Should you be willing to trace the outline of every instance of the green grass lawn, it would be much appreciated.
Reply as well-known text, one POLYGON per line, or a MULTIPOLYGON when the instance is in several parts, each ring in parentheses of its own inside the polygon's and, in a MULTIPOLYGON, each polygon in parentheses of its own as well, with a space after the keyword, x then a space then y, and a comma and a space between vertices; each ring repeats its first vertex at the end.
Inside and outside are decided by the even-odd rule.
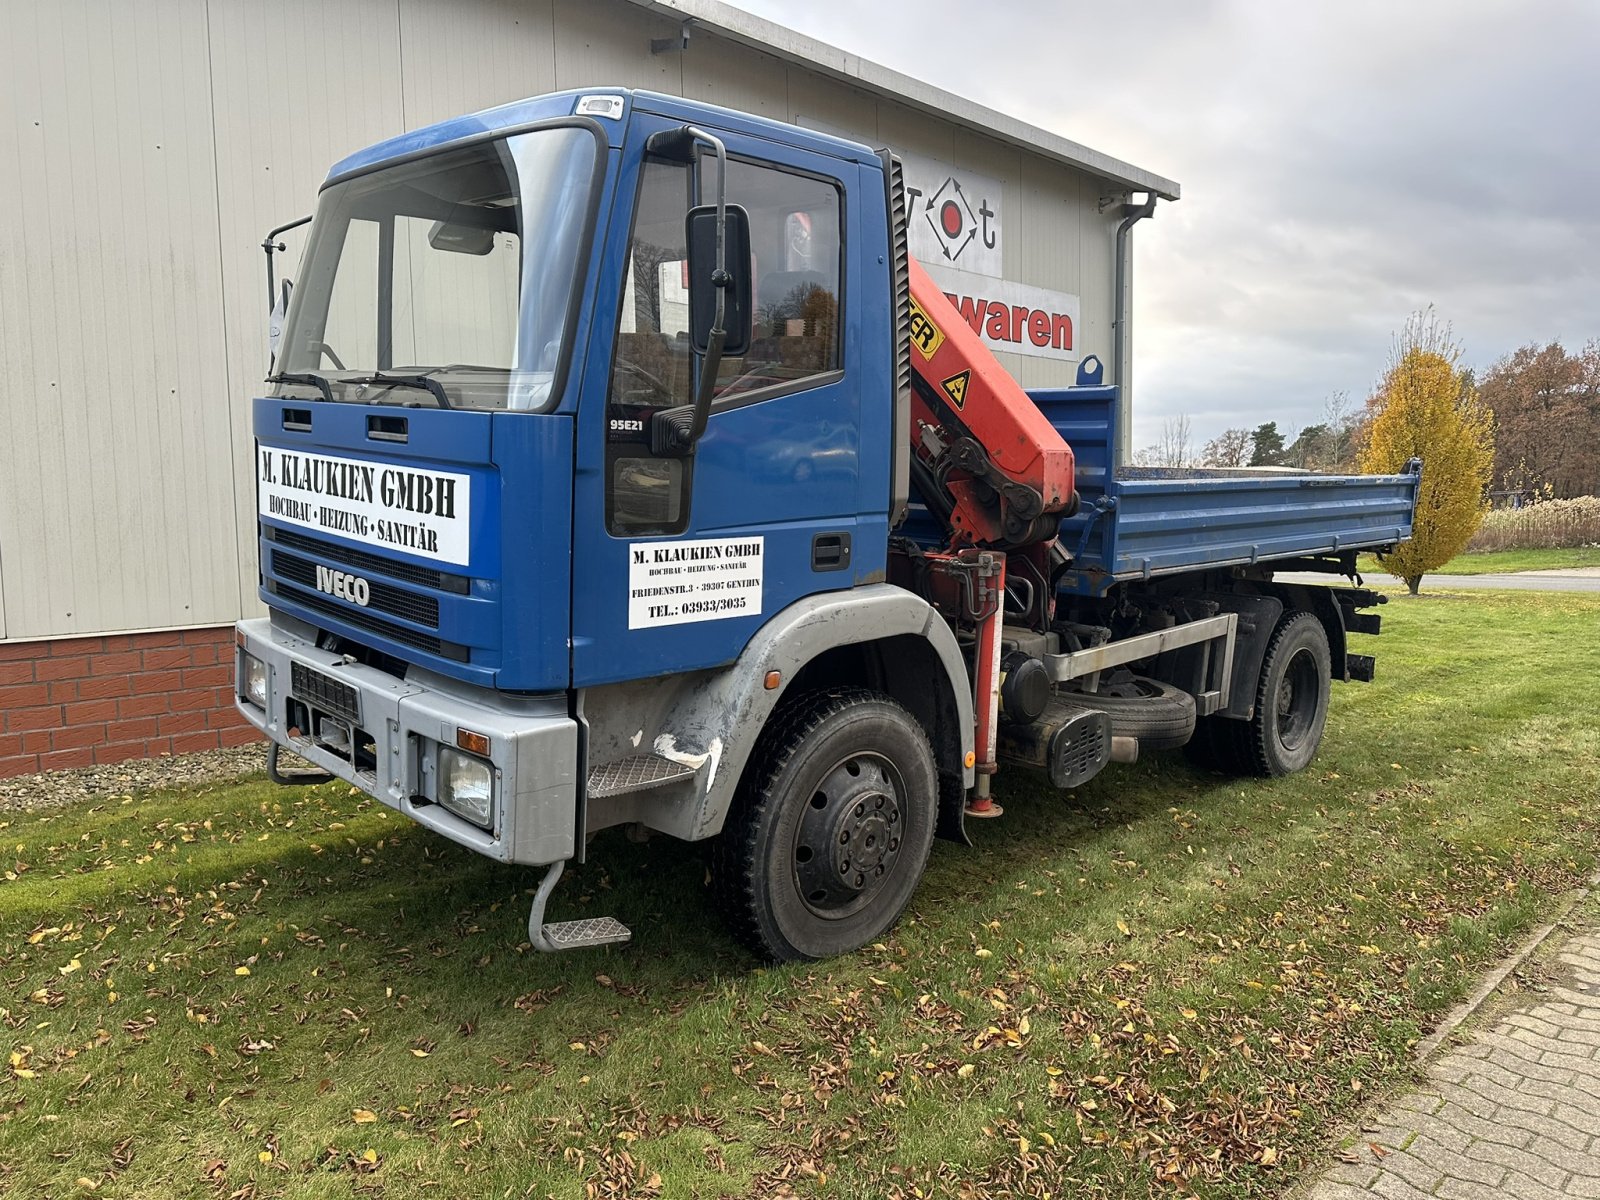
MULTIPOLYGON (((1514 550, 1461 554, 1428 575, 1445 575, 1497 574, 1534 570, 1550 570, 1580 567, 1600 567, 1600 547, 1581 548, 1514 550)), ((1373 556, 1361 555, 1360 568, 1366 574, 1386 573, 1373 556)))
POLYGON ((1591 702, 1600 667, 1600 599, 1555 593, 1402 599, 1386 607, 1376 684, 1337 686, 1324 753, 1308 772, 1281 782, 1223 780, 1162 754, 1066 795, 1002 775, 1003 819, 975 825, 975 850, 940 843, 904 924, 879 946, 826 964, 765 970, 729 943, 707 898, 704 854, 673 842, 604 836, 558 890, 551 917, 613 912, 636 930, 632 945, 546 958, 526 949, 524 920, 536 872, 494 865, 427 834, 341 785, 289 791, 252 781, 175 794, 105 798, 54 813, 0 817, 0 1006, 10 1058, 0 1083, 0 1193, 33 1197, 605 1196, 1137 1196, 1194 1189, 1212 1196, 1270 1195, 1287 1187, 1364 1099, 1411 1078, 1410 1045, 1496 956, 1594 868, 1600 844, 1600 729, 1591 702))

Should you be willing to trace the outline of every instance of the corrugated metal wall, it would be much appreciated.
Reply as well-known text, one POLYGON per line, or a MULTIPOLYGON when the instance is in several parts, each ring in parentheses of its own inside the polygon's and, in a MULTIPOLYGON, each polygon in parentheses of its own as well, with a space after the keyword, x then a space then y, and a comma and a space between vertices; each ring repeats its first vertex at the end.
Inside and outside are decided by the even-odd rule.
MULTIPOLYGON (((257 611, 249 407, 265 369, 265 288, 259 244, 267 228, 307 212, 328 166, 346 153, 407 128, 547 90, 605 84, 649 88, 857 134, 862 140, 940 159, 1005 181, 1008 279, 1081 296, 1080 346, 1106 355, 1111 347, 1112 219, 1098 215, 1096 179, 700 31, 685 54, 651 55, 648 43, 677 29, 622 0, 106 0, 0 0, 0 25, 14 49, 0 78, 0 304, 0 639, 224 623, 257 611)), ((1025 385, 1069 383, 1070 365, 1004 354, 1025 385)), ((288 235, 290 274, 302 242, 288 235)))

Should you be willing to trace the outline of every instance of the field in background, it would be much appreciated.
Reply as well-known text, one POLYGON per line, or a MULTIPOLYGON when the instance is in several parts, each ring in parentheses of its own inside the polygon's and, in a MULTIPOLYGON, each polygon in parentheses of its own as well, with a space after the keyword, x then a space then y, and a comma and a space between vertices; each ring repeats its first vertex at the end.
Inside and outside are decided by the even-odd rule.
POLYGON ((1517 509, 1496 509, 1487 514, 1483 524, 1468 545, 1468 553, 1522 549, 1600 548, 1600 497, 1583 496, 1564 500, 1546 500, 1517 509))
POLYGON ((105 798, 53 813, 0 818, 0 1001, 10 1066, 0 1069, 0 1191, 21 1195, 318 1197, 783 1195, 865 1197, 1004 1194, 1134 1198, 1186 1180, 1213 1196, 1267 1196, 1284 1190, 1364 1100, 1411 1077, 1410 1045, 1495 957, 1593 869, 1600 846, 1600 731, 1581 689, 1600 675, 1600 597, 1492 593, 1389 604, 1374 685, 1338 685, 1325 750, 1309 772, 1276 782, 1223 780, 1168 754, 1109 772, 1069 797, 1002 775, 1003 818, 974 828, 975 850, 940 843, 904 924, 879 946, 827 964, 766 970, 728 944, 706 895, 704 856, 673 842, 604 836, 558 890, 551 916, 613 912, 636 929, 633 945, 548 958, 527 951, 524 924, 535 871, 499 867, 435 838, 340 785, 287 791, 252 781, 178 794, 105 798))
MULTIPOLYGON (((1511 550, 1463 554, 1431 572, 1427 576, 1446 575, 1500 574, 1534 570, 1554 570, 1600 566, 1600 546, 1585 548, 1511 550)), ((1374 556, 1362 555, 1359 560, 1359 569, 1367 576, 1387 574, 1374 556)))

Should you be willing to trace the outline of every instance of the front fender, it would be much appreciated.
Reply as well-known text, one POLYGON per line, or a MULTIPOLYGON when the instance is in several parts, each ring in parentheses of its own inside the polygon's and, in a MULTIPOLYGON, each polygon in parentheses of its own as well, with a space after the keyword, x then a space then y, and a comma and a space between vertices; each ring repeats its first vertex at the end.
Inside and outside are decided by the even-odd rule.
POLYGON ((975 773, 967 753, 974 749, 974 720, 965 664, 953 632, 925 600, 891 584, 876 584, 845 592, 819 593, 792 604, 761 627, 732 666, 700 679, 682 694, 656 743, 675 757, 703 759, 707 767, 698 776, 698 792, 688 808, 687 828, 679 835, 695 840, 720 833, 737 787, 763 727, 800 671, 817 656, 838 647, 909 635, 923 639, 932 648, 946 675, 957 712, 964 786, 972 787, 975 773), (768 674, 777 671, 782 681, 774 690, 764 686, 768 674))

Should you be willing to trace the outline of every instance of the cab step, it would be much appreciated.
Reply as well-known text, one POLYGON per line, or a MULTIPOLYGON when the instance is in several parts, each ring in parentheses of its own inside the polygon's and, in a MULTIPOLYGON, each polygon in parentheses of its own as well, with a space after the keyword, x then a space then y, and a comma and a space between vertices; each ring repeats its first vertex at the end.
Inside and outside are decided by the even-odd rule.
POLYGON ((549 949, 555 951, 629 942, 632 931, 612 916, 594 918, 546 923, 542 925, 541 931, 549 949))
POLYGON ((697 771, 694 767, 668 759, 654 753, 646 753, 627 757, 592 769, 587 776, 587 793, 590 800, 602 799, 668 785, 694 776, 697 771))
POLYGON ((534 949, 546 953, 623 943, 631 939, 631 930, 614 918, 607 916, 546 923, 543 917, 551 893, 564 870, 565 862, 559 861, 550 865, 535 894, 528 922, 529 940, 534 949))

